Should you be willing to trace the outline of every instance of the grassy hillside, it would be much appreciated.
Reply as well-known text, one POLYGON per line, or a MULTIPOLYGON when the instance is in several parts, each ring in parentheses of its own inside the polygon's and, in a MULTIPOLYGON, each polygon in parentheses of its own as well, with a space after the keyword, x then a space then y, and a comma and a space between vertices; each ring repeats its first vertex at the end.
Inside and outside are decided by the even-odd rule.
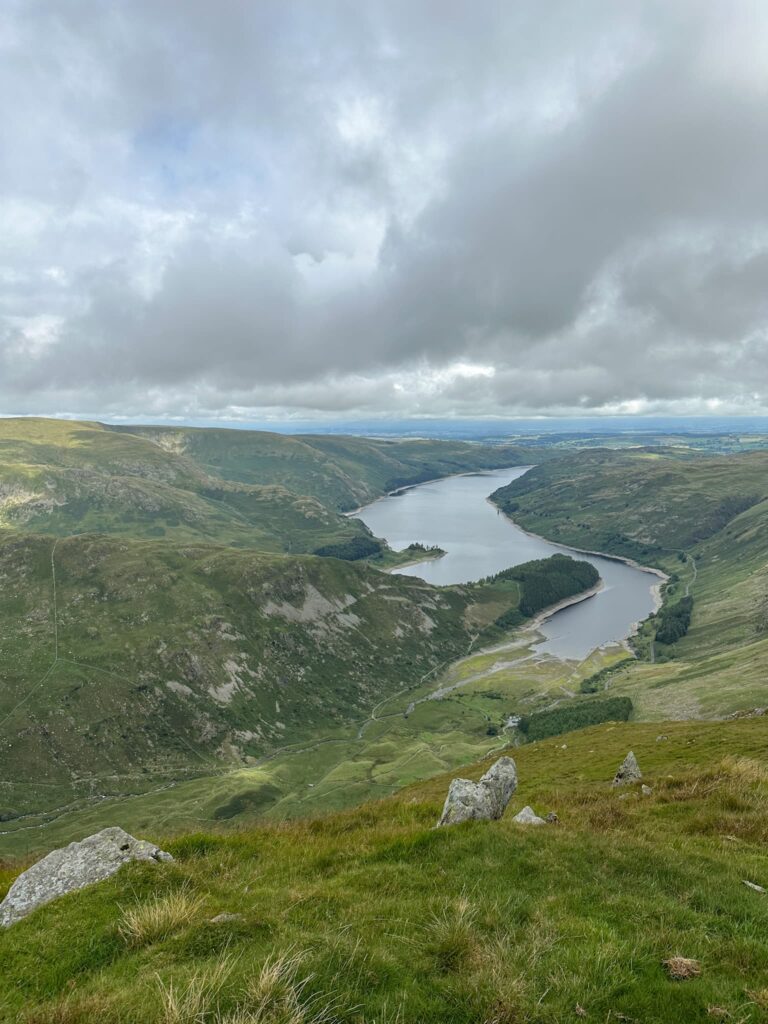
POLYGON ((306 552, 323 545, 366 535, 363 524, 343 517, 310 494, 291 491, 268 477, 255 484, 234 484, 212 476, 179 453, 165 449, 148 438, 125 432, 116 432, 95 424, 42 420, 0 420, 0 528, 64 536, 93 532, 123 535, 136 538, 210 542, 277 552, 306 552))
MULTIPOLYGON (((481 633, 492 638, 499 630, 493 623, 532 599, 523 583, 511 581, 468 587, 434 588, 413 577, 388 575, 362 564, 302 556, 281 556, 200 545, 183 546, 86 535, 63 539, 11 536, 0 541, 0 618, 0 810, 6 833, 29 829, 31 814, 60 812, 74 802, 139 792, 165 779, 202 775, 253 763, 278 748, 328 736, 334 729, 365 718, 377 703, 420 682, 463 653, 481 633)), ((537 565, 536 584, 555 587, 547 592, 553 600, 591 585, 592 577, 579 575, 585 564, 561 558, 537 565)), ((274 802, 275 786, 248 785, 245 803, 249 809, 274 802)), ((213 817, 231 815, 217 806, 212 809, 213 817)))
MULTIPOLYGON (((648 1024, 703 1020, 762 1022, 768 1017, 768 962, 765 956, 768 898, 744 886, 743 879, 767 886, 765 862, 768 744, 762 721, 678 724, 664 727, 637 724, 605 725, 515 750, 521 783, 503 820, 433 830, 451 776, 406 789, 396 797, 327 818, 259 827, 233 834, 151 835, 176 856, 172 866, 132 865, 110 881, 60 900, 0 934, 0 1020, 33 1024, 228 1022, 303 1022, 461 1024, 484 1022, 642 1021, 648 1024), (613 790, 608 781, 631 746, 653 791, 647 796, 613 790), (560 825, 527 830, 512 823, 513 814, 528 802, 538 811, 556 810, 560 825), (676 956, 696 959, 701 973, 688 981, 671 980, 663 962, 676 956), (210 919, 220 912, 240 915, 215 925, 210 919)), ((21 865, 8 865, 0 876, 0 895, 21 865)), ((476 779, 489 762, 461 772, 476 779)))
POLYGON ((322 435, 288 435, 240 430, 149 427, 110 428, 150 439, 165 450, 185 457, 210 475, 242 484, 276 483, 293 492, 315 497, 328 507, 348 512, 396 488, 456 473, 526 464, 550 457, 548 451, 507 444, 490 446, 469 442, 426 439, 391 439, 322 435))
POLYGON ((470 612, 476 601, 457 588, 438 591, 411 577, 393 576, 334 559, 276 556, 201 546, 177 546, 88 536, 58 540, 29 536, 0 540, 2 635, 0 639, 0 808, 6 817, 38 805, 52 785, 70 784, 124 791, 126 776, 184 768, 210 771, 219 763, 239 763, 359 716, 376 701, 464 651, 476 626, 470 612))
POLYGON ((453 473, 525 463, 526 451, 508 446, 491 447, 464 442, 418 441, 381 441, 353 438, 300 438, 254 431, 147 428, 112 428, 96 423, 49 420, 0 418, 0 528, 62 536, 92 532, 185 542, 203 541, 275 552, 303 553, 369 536, 363 523, 339 514, 401 485, 453 473))
POLYGON ((688 594, 694 599, 690 631, 674 645, 644 646, 646 664, 630 665, 606 683, 612 692, 632 696, 638 718, 710 717, 767 705, 768 623, 768 453, 758 452, 715 458, 681 458, 673 452, 638 450, 630 452, 592 451, 554 460, 495 493, 494 500, 522 526, 558 541, 635 558, 662 567, 673 576, 665 597, 671 603, 688 594))
POLYGON ((494 501, 524 527, 564 543, 591 550, 606 551, 656 564, 719 533, 740 513, 768 497, 768 452, 762 451, 733 456, 707 457, 685 457, 675 450, 639 449, 628 452, 604 450, 580 452, 550 460, 494 493, 494 501))

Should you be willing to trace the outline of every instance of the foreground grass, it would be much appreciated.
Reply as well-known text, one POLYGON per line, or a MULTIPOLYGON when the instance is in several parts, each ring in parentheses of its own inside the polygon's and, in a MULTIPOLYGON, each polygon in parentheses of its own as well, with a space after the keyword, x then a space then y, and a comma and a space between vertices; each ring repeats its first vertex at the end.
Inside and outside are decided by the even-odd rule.
MULTIPOLYGON (((601 726, 516 751, 522 783, 503 821, 433 830, 449 777, 407 788, 397 797, 312 821, 256 827, 239 833, 186 835, 165 843, 177 860, 167 866, 131 865, 109 882, 56 902, 0 935, 0 1020, 26 1022, 281 1022, 340 1021, 346 1024, 557 1022, 571 1020, 664 1022, 715 1019, 757 1022, 768 1019, 768 898, 742 885, 744 879, 768 886, 768 731, 762 720, 727 723, 673 723, 664 727, 630 724, 601 726), (607 782, 631 744, 654 792, 622 798, 607 782), (527 831, 513 824, 511 817, 524 803, 560 815, 561 825, 527 831), (678 956, 698 960, 701 973, 687 981, 671 981, 663 962, 678 956), (240 916, 215 924, 210 919, 223 912, 240 916)), ((0 893, 10 881, 10 869, 0 876, 0 893)), ((465 773, 476 778, 483 764, 465 773)))

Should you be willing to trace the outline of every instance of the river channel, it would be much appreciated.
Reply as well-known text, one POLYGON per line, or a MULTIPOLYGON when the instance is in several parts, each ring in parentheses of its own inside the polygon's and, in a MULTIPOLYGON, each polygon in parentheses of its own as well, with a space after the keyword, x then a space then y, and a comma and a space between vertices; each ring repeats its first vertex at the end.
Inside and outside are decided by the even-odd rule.
POLYGON ((385 538, 393 549, 400 550, 417 541, 426 545, 437 545, 447 552, 443 557, 403 567, 396 571, 416 576, 438 586, 474 581, 514 565, 562 552, 593 563, 602 578, 602 588, 593 596, 554 613, 538 627, 543 639, 536 650, 561 658, 581 660, 597 647, 626 639, 637 624, 655 609, 659 576, 621 561, 584 553, 525 532, 486 500, 493 491, 524 474, 530 467, 511 468, 432 481, 380 499, 355 513, 378 537, 385 538))

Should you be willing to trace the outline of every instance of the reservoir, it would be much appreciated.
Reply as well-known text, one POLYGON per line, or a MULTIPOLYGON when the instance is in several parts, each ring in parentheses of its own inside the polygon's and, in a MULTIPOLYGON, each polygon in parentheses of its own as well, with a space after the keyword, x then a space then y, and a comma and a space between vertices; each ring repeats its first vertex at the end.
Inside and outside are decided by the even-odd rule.
POLYGON ((589 555, 526 533, 495 508, 486 498, 496 489, 523 475, 530 467, 513 468, 447 478, 420 485, 380 499, 356 513, 375 535, 386 539, 392 548, 400 551, 414 541, 443 548, 448 553, 441 558, 407 566, 395 571, 419 577, 437 586, 474 581, 514 565, 560 553, 591 562, 597 569, 604 584, 599 594, 556 612, 538 627, 544 638, 536 649, 561 658, 581 660, 600 645, 627 639, 636 625, 656 608, 655 589, 661 580, 656 575, 611 558, 589 555))

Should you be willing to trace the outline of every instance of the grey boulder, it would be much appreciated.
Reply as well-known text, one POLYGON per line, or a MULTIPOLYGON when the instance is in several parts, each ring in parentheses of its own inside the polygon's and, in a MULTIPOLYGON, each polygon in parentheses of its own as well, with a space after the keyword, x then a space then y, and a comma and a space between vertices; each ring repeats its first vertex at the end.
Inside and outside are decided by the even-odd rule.
POLYGON ((613 780, 612 785, 617 786, 637 782, 642 779, 642 774, 634 753, 630 751, 620 766, 613 780))
POLYGON ((478 783, 465 779, 454 779, 451 783, 438 826, 454 824, 469 820, 495 820, 501 817, 517 787, 517 774, 514 760, 508 757, 501 757, 482 777, 478 783))
POLYGON ((547 821, 536 814, 530 806, 525 806, 512 820, 517 824, 538 826, 547 824, 547 821))
POLYGON ((148 841, 136 839, 119 827, 110 827, 81 841, 53 851, 20 875, 14 882, 0 906, 0 927, 8 927, 43 905, 61 896, 105 879, 116 873, 125 864, 133 860, 157 862, 173 860, 172 856, 148 841))

